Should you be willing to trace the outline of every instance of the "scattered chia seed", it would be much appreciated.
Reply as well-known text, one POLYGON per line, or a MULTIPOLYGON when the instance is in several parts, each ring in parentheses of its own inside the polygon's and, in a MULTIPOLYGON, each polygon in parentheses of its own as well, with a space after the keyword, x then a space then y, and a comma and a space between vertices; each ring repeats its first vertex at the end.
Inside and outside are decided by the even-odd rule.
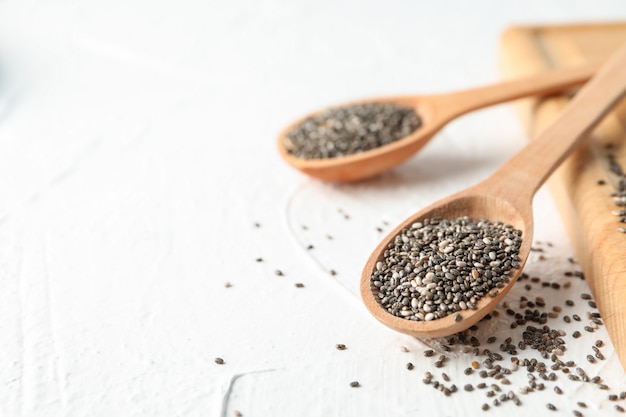
POLYGON ((557 409, 553 404, 549 403, 547 404, 546 405, 546 406, 549 410, 554 411, 558 410, 557 409))
POLYGON ((490 407, 487 403, 484 403, 482 406, 482 410, 484 411, 488 411, 490 407))
POLYGON ((441 318, 458 311, 476 308, 476 303, 492 289, 503 286, 508 282, 511 270, 520 266, 518 254, 521 243, 521 232, 508 225, 484 220, 473 220, 463 217, 452 220, 442 219, 425 219, 403 230, 385 250, 382 259, 376 265, 371 277, 372 288, 382 307, 395 316, 416 321, 427 321, 441 318))
POLYGON ((410 362, 406 364, 407 371, 408 369, 409 371, 414 369, 414 365, 410 362))
POLYGON ((225 362, 222 358, 218 357, 214 359, 214 362, 219 365, 221 365, 225 364, 225 362))
POLYGON ((232 286, 233 285, 229 282, 225 282, 224 285, 225 288, 231 288, 232 286))
POLYGON ((337 350, 343 351, 341 350, 346 350, 347 348, 345 344, 336 344, 335 346, 337 350))
POLYGON ((625 412, 624 408, 619 405, 616 404, 614 407, 617 411, 623 413, 625 412))
POLYGON ((337 272, 333 269, 330 270, 330 275, 332 276, 336 276, 337 274, 337 272))
POLYGON ((296 288, 304 288, 304 284, 302 283, 296 283, 294 284, 296 288))
POLYGON ((367 103, 369 104, 351 105, 329 109, 315 116, 310 117, 290 130, 286 135, 283 143, 287 151, 298 158, 307 159, 323 159, 339 157, 355 154, 383 146, 410 135, 421 126, 421 120, 412 108, 394 104, 378 103, 367 103))
POLYGON ((277 269, 276 271, 275 269, 275 275, 279 276, 283 276, 284 275, 282 271, 277 269))
POLYGON ((263 258, 259 258, 261 257, 257 258, 256 257, 256 262, 263 262, 263 258))
POLYGON ((357 388, 361 386, 359 382, 358 381, 354 381, 350 383, 350 387, 357 388))

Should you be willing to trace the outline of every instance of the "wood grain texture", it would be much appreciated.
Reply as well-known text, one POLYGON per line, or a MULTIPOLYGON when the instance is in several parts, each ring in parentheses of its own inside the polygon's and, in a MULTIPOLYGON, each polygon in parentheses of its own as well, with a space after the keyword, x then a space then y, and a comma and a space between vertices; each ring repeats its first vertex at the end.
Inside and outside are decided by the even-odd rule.
MULTIPOLYGON (((623 324, 626 318, 626 235, 617 230, 622 225, 612 213, 616 208, 610 193, 616 185, 607 168, 607 146, 612 146, 611 151, 622 165, 626 164, 626 147, 624 141, 626 134, 626 105, 622 102, 593 132, 587 142, 573 153, 552 176, 549 182, 550 188, 562 217, 575 252, 580 263, 623 367, 626 370, 626 328, 623 324), (609 184, 601 186, 596 182, 602 178, 609 184)), ((508 77, 517 77, 564 66, 574 65, 605 58, 626 40, 626 24, 615 23, 602 25, 579 25, 544 27, 527 27, 511 28, 502 36, 501 57, 501 66, 503 74, 508 77)), ((542 99, 527 99, 516 105, 525 129, 531 139, 557 116, 569 100, 565 95, 542 99)))

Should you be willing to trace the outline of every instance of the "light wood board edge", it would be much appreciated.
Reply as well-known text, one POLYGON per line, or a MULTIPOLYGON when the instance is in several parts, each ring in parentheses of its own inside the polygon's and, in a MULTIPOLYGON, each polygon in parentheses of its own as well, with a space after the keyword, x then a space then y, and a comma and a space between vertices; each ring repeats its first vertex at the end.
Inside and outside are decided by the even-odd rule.
MULTIPOLYGON (((609 196, 609 185, 599 187, 596 180, 607 179, 602 159, 604 144, 624 142, 624 128, 616 115, 611 113, 596 129, 589 140, 571 155, 552 176, 548 183, 569 236, 573 248, 586 277, 622 366, 626 371, 626 235, 617 231, 619 224, 611 212, 617 208, 609 196)), ((503 33, 501 47, 501 71, 507 77, 516 77, 530 74, 556 66, 575 65, 585 61, 584 57, 573 42, 565 37, 558 39, 558 32, 552 35, 558 43, 558 56, 548 55, 553 50, 547 51, 542 48, 539 32, 529 28, 512 28, 503 33)), ((530 138, 535 137, 560 111, 567 101, 566 97, 561 96, 544 99, 528 99, 518 103, 517 108, 525 128, 530 138)), ((626 146, 622 146, 622 151, 626 150, 626 146)))

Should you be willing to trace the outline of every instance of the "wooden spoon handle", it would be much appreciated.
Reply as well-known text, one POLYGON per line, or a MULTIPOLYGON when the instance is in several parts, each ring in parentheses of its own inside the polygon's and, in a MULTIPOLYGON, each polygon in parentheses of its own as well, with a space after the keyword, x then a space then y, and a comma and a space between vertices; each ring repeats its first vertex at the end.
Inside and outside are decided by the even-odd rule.
POLYGON ((578 144, 583 141, 592 130, 626 93, 626 45, 624 45, 600 68, 596 74, 576 95, 553 122, 532 141, 497 170, 497 171, 483 183, 490 191, 507 195, 510 201, 517 205, 529 203, 537 190, 550 175, 578 144))
POLYGON ((569 68, 547 71, 543 73, 516 80, 450 93, 438 95, 433 97, 438 103, 442 113, 449 114, 449 120, 471 111, 497 104, 533 95, 549 95, 579 86, 591 78, 600 67, 600 63, 595 62, 569 68))

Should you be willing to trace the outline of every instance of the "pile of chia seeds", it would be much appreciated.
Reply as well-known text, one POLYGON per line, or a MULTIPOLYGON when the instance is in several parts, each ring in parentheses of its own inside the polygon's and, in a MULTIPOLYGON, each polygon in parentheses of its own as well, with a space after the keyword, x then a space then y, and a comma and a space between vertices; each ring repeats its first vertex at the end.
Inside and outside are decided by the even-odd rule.
MULTIPOLYGON (((445 396, 456 395, 462 385, 463 391, 484 397, 484 402, 480 408, 485 411, 511 403, 518 407, 523 405, 522 397, 543 391, 554 392, 545 406, 550 411, 564 411, 568 408, 575 417, 584 417, 588 406, 579 396, 585 384, 596 391, 590 395, 596 400, 589 408, 598 409, 602 402, 603 415, 608 415, 610 407, 617 413, 625 413, 626 391, 610 384, 597 374, 601 369, 593 369, 607 359, 602 351, 608 344, 592 335, 604 324, 590 294, 583 293, 579 296, 591 308, 584 319, 576 314, 561 315, 567 309, 571 309, 576 303, 570 299, 565 300, 564 306, 554 305, 550 309, 543 297, 519 296, 519 302, 513 301, 516 296, 508 295, 509 301, 504 302, 477 324, 464 331, 446 338, 422 340, 434 348, 423 351, 423 356, 434 359, 433 368, 445 368, 449 362, 453 362, 449 374, 431 369, 425 371, 422 382, 441 392, 445 396), (575 339, 578 346, 588 346, 586 356, 568 358, 567 340, 575 339), (455 371, 464 366, 463 375, 455 371), (571 399, 563 401, 558 397, 562 395, 571 399), (501 325, 508 321, 510 330, 501 325), (557 323, 560 316, 563 323, 557 323), (577 395, 577 402, 571 401, 577 395), (499 323, 490 324, 491 320, 499 323)), ((572 283, 569 279, 563 286, 523 273, 518 280, 529 282, 522 287, 527 291, 535 293, 540 290, 532 285, 540 283, 544 289, 568 292, 572 283)), ((577 277, 584 281, 584 275, 579 271, 565 271, 565 277, 577 277)), ((543 252, 543 248, 533 247, 534 251, 543 252)), ((408 369, 412 371, 415 367, 411 361, 408 369)), ((544 255, 539 255, 540 262, 546 259, 544 255)), ((402 352, 409 352, 404 346, 402 352)))
MULTIPOLYGON (((508 281, 511 270, 520 266, 518 253, 521 243, 521 231, 503 223, 484 220, 472 220, 466 217, 454 219, 426 219, 405 229, 389 244, 371 277, 372 286, 381 306, 393 315, 415 321, 431 321, 465 309, 475 309, 478 301, 486 295, 495 296, 508 281)), ((462 319, 459 313, 454 320, 462 319)))
POLYGON ((323 159, 340 157, 355 154, 377 148, 391 143, 409 135, 419 128, 421 124, 421 120, 412 108, 393 104, 374 103, 339 107, 330 109, 316 116, 309 118, 289 131, 284 140, 284 146, 290 154, 303 159, 323 159))

